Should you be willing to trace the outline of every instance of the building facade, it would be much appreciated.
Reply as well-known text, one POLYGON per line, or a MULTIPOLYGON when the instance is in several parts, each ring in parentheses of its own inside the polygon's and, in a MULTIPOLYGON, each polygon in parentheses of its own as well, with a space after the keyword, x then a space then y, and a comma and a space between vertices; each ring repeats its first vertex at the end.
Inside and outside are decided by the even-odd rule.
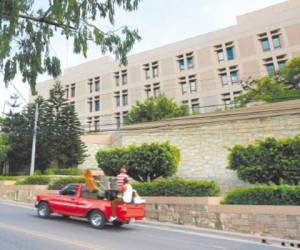
MULTIPOLYGON (((289 0, 283 3, 275 5, 237 17, 237 24, 227 28, 130 56, 126 67, 120 67, 118 63, 108 56, 73 67, 66 69, 60 78, 66 90, 66 96, 74 105, 82 124, 86 130, 94 131, 114 129, 120 127, 132 105, 149 97, 156 97, 162 93, 180 103, 188 104, 192 112, 208 112, 223 108, 231 103, 235 97, 242 92, 241 81, 266 75, 271 75, 277 70, 284 68, 286 62, 292 58, 300 55, 300 0, 289 0)), ((37 84, 37 92, 46 98, 55 80, 48 80, 37 84)))

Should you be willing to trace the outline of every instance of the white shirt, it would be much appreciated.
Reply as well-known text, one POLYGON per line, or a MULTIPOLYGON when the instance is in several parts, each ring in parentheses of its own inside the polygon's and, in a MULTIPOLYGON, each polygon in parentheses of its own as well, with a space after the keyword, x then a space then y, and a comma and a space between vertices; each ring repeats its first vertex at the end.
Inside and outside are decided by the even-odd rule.
POLYGON ((125 192, 123 194, 123 201, 126 203, 130 203, 132 200, 133 189, 131 185, 130 184, 126 184, 125 186, 126 188, 125 192))

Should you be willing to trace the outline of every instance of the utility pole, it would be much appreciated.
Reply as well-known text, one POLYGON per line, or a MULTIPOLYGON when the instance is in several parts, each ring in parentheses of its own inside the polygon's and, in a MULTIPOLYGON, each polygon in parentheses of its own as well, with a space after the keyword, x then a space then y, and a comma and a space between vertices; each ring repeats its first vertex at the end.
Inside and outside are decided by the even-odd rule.
POLYGON ((33 135, 32 148, 31 159, 30 176, 33 176, 35 167, 35 159, 36 143, 37 126, 38 116, 38 103, 36 103, 35 117, 34 126, 33 135))

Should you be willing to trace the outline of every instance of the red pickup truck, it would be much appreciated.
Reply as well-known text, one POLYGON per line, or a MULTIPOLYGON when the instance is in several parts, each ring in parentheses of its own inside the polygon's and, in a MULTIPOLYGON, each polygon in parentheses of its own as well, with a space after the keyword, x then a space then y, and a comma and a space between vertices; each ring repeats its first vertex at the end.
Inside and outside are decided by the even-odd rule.
MULTIPOLYGON (((57 193, 50 193, 38 195, 36 197, 35 206, 37 209, 38 216, 42 218, 49 218, 52 212, 66 217, 72 216, 75 217, 87 218, 92 226, 101 230, 106 225, 111 215, 112 197, 112 195, 108 195, 106 199, 97 199, 89 194, 84 184, 73 183, 67 185, 57 193)), ((144 204, 138 204, 127 203, 118 206, 116 211, 117 219, 111 223, 115 226, 120 226, 125 223, 128 224, 131 219, 142 220, 145 215, 145 208, 144 204)))

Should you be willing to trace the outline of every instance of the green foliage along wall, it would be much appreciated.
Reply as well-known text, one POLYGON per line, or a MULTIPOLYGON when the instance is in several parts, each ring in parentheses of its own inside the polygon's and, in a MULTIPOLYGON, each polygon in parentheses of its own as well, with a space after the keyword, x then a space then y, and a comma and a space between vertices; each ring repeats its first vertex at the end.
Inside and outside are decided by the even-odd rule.
POLYGON ((96 157, 99 167, 108 175, 114 176, 118 174, 121 166, 125 166, 127 169, 130 176, 136 180, 142 181, 153 180, 159 177, 169 177, 175 174, 178 168, 180 157, 180 152, 178 148, 166 142, 161 144, 157 143, 146 143, 139 146, 137 145, 130 145, 126 147, 120 147, 109 149, 101 149, 97 152, 96 157))
POLYGON ((158 121, 164 119, 189 115, 189 109, 187 105, 177 105, 175 101, 166 97, 165 95, 161 95, 156 98, 149 98, 142 102, 137 102, 132 108, 128 114, 126 121, 129 124, 140 123, 145 122, 158 121))
POLYGON ((237 145, 230 150, 229 158, 229 169, 236 170, 239 178, 250 183, 278 184, 282 183, 291 184, 299 184, 300 180, 300 135, 293 138, 275 140, 274 138, 267 138, 252 145, 246 146, 237 145))

